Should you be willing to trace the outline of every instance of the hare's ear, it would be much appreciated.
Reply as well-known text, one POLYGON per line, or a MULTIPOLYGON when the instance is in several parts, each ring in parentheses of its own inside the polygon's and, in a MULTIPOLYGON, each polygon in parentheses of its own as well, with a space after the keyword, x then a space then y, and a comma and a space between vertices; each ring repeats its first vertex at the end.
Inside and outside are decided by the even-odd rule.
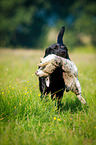
POLYGON ((63 37, 65 30, 65 26, 63 26, 60 31, 57 38, 57 43, 62 44, 63 44, 63 37))

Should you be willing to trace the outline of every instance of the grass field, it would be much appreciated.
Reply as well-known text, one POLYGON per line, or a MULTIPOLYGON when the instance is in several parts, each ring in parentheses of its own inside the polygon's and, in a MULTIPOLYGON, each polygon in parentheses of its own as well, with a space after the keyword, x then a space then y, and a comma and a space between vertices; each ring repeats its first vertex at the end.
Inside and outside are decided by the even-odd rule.
POLYGON ((85 99, 87 101, 87 105, 83 105, 79 102, 74 94, 70 92, 64 94, 62 101, 62 107, 60 111, 55 110, 55 102, 52 102, 50 98, 50 94, 46 101, 40 101, 40 95, 38 81, 38 77, 34 74, 37 69, 37 64, 39 63, 40 57, 42 57, 44 52, 39 50, 22 50, 0 49, 0 144, 3 145, 82 145, 96 145, 96 56, 94 52, 88 53, 83 53, 75 52, 70 54, 71 59, 74 61, 78 68, 79 78, 80 83, 82 88, 82 95, 85 99))

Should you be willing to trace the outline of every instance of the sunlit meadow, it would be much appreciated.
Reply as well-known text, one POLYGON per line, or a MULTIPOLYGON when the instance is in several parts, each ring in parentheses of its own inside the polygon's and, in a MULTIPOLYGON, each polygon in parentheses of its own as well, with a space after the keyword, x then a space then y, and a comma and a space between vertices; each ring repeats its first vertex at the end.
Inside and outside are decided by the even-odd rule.
POLYGON ((24 50, 20 49, 18 50, 4 49, 0 49, 0 123, 0 144, 3 145, 62 145, 81 145, 79 144, 86 145, 96 145, 96 56, 93 50, 86 53, 80 51, 75 51, 70 54, 71 59, 74 61, 78 68, 79 78, 82 89, 82 95, 85 99, 87 101, 87 105, 83 105, 79 102, 74 94, 70 92, 68 93, 65 92, 62 101, 62 106, 60 110, 55 109, 55 102, 50 100, 50 93, 47 98, 42 101, 40 99, 40 93, 39 89, 38 78, 35 74, 35 71, 38 69, 37 65, 44 53, 44 51, 38 50, 24 50))

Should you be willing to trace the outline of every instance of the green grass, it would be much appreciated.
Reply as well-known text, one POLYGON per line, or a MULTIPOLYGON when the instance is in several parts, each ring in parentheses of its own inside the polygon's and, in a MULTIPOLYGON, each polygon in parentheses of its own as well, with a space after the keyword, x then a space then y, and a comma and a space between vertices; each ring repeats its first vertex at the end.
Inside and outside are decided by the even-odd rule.
POLYGON ((55 110, 55 102, 52 102, 50 98, 50 93, 46 102, 40 100, 40 95, 38 81, 38 77, 34 74, 37 69, 37 65, 39 62, 41 56, 42 58, 44 51, 28 50, 19 50, 1 49, 0 52, 0 123, 0 144, 3 145, 82 145, 96 145, 96 59, 96 55, 93 53, 83 53, 75 52, 70 54, 71 59, 74 61, 78 68, 79 75, 79 79, 82 89, 82 95, 85 99, 87 101, 87 105, 83 105, 79 102, 74 94, 70 92, 64 94, 62 101, 62 107, 60 111, 55 110))

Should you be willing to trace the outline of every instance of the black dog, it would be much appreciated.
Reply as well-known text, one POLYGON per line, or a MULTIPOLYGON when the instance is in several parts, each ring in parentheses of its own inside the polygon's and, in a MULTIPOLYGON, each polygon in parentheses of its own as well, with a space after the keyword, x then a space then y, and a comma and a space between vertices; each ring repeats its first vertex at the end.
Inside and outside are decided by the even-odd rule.
MULTIPOLYGON (((41 94, 41 98, 42 98, 50 92, 51 92, 51 99, 53 99, 56 95, 56 97, 58 101, 57 100, 57 104, 58 110, 61 103, 61 99, 63 96, 64 91, 65 89, 65 85, 63 77, 63 70, 59 67, 57 68, 56 68, 54 72, 48 77, 47 78, 43 77, 39 77, 39 87, 41 94)), ((50 54, 55 54, 64 58, 69 59, 68 51, 67 47, 63 44, 63 35, 65 31, 65 27, 62 27, 57 38, 57 43, 53 44, 50 46, 45 50, 45 54, 44 57, 45 57, 50 54)))

